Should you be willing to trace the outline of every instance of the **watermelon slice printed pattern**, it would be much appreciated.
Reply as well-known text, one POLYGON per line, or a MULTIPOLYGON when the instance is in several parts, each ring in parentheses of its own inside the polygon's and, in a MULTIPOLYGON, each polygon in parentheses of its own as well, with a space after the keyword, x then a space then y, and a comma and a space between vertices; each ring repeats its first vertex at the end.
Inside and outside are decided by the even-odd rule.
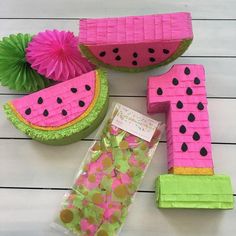
POLYGON ((160 76, 153 76, 148 79, 148 87, 147 104, 149 113, 166 112, 167 114, 166 121, 167 119, 167 138, 168 166, 169 172, 177 174, 179 173, 190 174, 204 174, 213 175, 213 162, 212 157, 211 138, 208 117, 205 83, 205 75, 203 65, 174 65, 168 72, 160 76))
POLYGON ((96 73, 97 72, 93 71, 68 81, 65 81, 62 86, 59 84, 24 97, 17 99, 13 100, 12 103, 17 111, 25 120, 34 125, 44 127, 56 127, 62 125, 71 121, 78 117, 85 112, 91 103, 93 99, 95 92, 95 85, 96 73))
POLYGON ((154 65, 158 63, 161 63, 166 60, 171 56, 172 56, 177 49, 180 45, 181 41, 179 40, 174 42, 150 43, 146 43, 118 45, 109 45, 101 47, 97 46, 91 46, 90 49, 91 51, 96 57, 101 59, 106 64, 112 63, 113 66, 122 67, 129 67, 133 68, 140 67, 145 67, 150 65, 154 65))

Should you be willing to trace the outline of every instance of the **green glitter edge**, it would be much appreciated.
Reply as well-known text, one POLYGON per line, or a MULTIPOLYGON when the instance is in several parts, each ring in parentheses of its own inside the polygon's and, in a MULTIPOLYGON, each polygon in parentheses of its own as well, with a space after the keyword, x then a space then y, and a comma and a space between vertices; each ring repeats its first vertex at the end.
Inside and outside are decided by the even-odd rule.
POLYGON ((108 82, 106 78, 106 71, 100 69, 97 70, 100 81, 100 90, 98 99, 90 113, 83 119, 77 123, 63 129, 59 130, 41 130, 30 127, 24 123, 19 120, 14 112, 8 104, 5 104, 3 107, 8 119, 12 122, 15 127, 33 139, 46 144, 55 145, 63 145, 72 143, 77 141, 81 139, 89 134, 98 127, 100 123, 103 119, 105 115, 108 108, 109 91, 108 86, 108 82))
POLYGON ((119 67, 110 65, 105 63, 98 59, 97 58, 90 50, 89 47, 86 46, 82 44, 79 45, 80 51, 86 56, 89 61, 98 66, 107 67, 105 68, 113 69, 118 71, 135 73, 137 72, 141 72, 149 70, 166 65, 173 61, 179 57, 187 50, 191 43, 193 39, 184 39, 186 40, 182 40, 178 48, 175 53, 166 60, 164 62, 157 64, 143 67, 137 68, 119 67))

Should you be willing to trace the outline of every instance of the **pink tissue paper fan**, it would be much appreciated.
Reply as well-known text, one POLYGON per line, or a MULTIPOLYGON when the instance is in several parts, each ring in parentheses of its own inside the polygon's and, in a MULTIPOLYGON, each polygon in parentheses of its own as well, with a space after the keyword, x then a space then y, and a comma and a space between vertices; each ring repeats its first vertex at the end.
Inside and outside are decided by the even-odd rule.
POLYGON ((32 41, 28 45, 26 52, 26 57, 27 61, 31 64, 31 67, 41 74, 50 79, 57 81, 65 81, 73 78, 92 70, 96 67, 89 62, 86 58, 82 56, 78 48, 78 37, 75 37, 73 33, 64 31, 52 30, 46 30, 45 32, 41 32, 34 36, 32 41))

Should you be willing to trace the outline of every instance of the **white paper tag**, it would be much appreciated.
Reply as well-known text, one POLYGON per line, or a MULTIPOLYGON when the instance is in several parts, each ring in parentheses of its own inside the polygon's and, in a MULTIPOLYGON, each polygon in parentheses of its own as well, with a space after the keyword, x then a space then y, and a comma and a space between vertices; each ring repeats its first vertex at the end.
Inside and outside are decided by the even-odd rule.
POLYGON ((112 125, 113 125, 126 131, 132 134, 149 142, 150 142, 153 136, 155 131, 159 124, 159 122, 148 117, 129 108, 120 104, 117 104, 115 108, 118 110, 114 118, 113 117, 112 125))

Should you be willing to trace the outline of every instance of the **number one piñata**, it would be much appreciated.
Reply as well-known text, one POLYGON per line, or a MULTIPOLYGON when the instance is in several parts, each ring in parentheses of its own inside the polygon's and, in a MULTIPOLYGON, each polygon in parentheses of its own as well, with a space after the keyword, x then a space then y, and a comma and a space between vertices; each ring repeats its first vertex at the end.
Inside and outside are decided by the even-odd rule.
POLYGON ((222 208, 224 209, 233 207, 233 198, 232 189, 229 177, 220 175, 214 175, 214 170, 212 156, 211 138, 207 105, 204 67, 201 65, 174 65, 168 72, 160 76, 151 76, 148 81, 147 107, 149 113, 165 112, 167 126, 166 131, 168 162, 168 170, 170 174, 159 176, 156 183, 157 187, 157 202, 159 207, 179 208, 222 208))

